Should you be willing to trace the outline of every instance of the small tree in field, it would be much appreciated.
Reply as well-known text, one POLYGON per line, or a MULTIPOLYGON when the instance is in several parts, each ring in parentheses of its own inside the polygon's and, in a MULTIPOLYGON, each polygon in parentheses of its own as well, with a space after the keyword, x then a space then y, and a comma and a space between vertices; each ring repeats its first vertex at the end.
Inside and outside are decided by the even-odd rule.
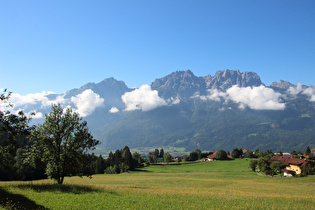
POLYGON ((88 150, 93 149, 100 142, 93 138, 88 129, 86 121, 82 121, 82 118, 70 108, 67 108, 65 112, 59 105, 52 105, 52 112, 46 115, 45 122, 37 127, 32 136, 33 146, 29 151, 30 155, 37 154, 46 165, 46 174, 51 178, 57 180, 58 184, 62 184, 65 176, 77 173, 84 173, 89 176, 92 175, 93 171, 91 165, 91 157, 87 154, 88 150))
POLYGON ((164 160, 167 164, 172 161, 172 157, 173 158, 170 153, 168 153, 168 152, 164 154, 164 160))

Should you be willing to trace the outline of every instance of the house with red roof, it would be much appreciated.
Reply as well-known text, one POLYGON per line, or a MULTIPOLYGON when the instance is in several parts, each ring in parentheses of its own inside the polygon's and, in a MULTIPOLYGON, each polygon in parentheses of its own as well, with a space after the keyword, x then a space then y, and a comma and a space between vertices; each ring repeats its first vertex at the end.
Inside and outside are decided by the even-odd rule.
POLYGON ((306 164, 309 164, 309 161, 307 160, 295 158, 292 158, 292 156, 287 155, 285 156, 274 156, 269 160, 272 161, 282 161, 286 168, 282 170, 285 173, 282 175, 287 176, 293 176, 301 174, 303 171, 303 169, 306 164))
POLYGON ((248 150, 247 149, 243 149, 242 152, 242 157, 246 157, 248 150))
MULTIPOLYGON (((214 161, 217 159, 215 158, 218 151, 217 151, 212 154, 208 156, 207 157, 208 161, 214 161)), ((227 160, 233 160, 233 157, 229 154, 227 154, 227 160)))
POLYGON ((285 162, 287 160, 291 158, 291 156, 274 156, 269 160, 272 161, 281 161, 285 162))

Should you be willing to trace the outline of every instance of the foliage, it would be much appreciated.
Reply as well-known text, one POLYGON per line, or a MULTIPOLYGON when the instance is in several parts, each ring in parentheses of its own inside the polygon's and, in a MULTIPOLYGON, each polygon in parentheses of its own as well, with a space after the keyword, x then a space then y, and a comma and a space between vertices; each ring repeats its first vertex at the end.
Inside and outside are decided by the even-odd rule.
POLYGON ((159 156, 162 158, 164 157, 164 149, 162 147, 160 150, 159 156))
MULTIPOLYGON (((59 105, 52 105, 52 112, 46 115, 44 124, 40 125, 33 131, 32 136, 33 145, 29 150, 30 157, 35 156, 40 156, 42 161, 46 164, 46 174, 51 178, 57 180, 58 184, 62 184, 65 176, 73 175, 79 173, 83 173, 89 176, 93 174, 93 170, 91 166, 92 160, 90 155, 88 155, 88 151, 94 148, 100 141, 95 140, 88 130, 86 121, 82 121, 82 118, 70 108, 68 108, 64 111, 59 105)), ((32 162, 31 158, 27 161, 32 162)))
POLYGON ((272 171, 272 175, 274 175, 274 173, 279 174, 282 172, 280 171, 286 167, 283 165, 283 161, 273 161, 270 165, 270 167, 272 171))
POLYGON ((167 164, 172 161, 173 158, 170 153, 168 153, 168 152, 164 154, 164 162, 168 163, 167 164))
POLYGON ((251 159, 250 162, 250 168, 253 169, 251 170, 255 172, 256 170, 257 164, 257 160, 253 159, 251 159))
POLYGON ((223 150, 219 150, 216 155, 215 158, 218 160, 226 160, 227 158, 227 153, 223 150))
POLYGON ((132 155, 128 146, 126 146, 121 150, 116 150, 115 153, 112 153, 112 150, 109 154, 109 156, 106 161, 105 159, 106 166, 104 172, 107 174, 118 174, 124 172, 128 172, 129 170, 133 170, 137 167, 141 167, 143 162, 143 160, 140 155, 140 154, 136 152, 132 155))
POLYGON ((294 148, 291 153, 292 156, 296 156, 297 154, 296 150, 294 148))
POLYGON ((194 151, 190 152, 189 156, 188 156, 184 159, 187 161, 195 161, 202 158, 203 154, 200 149, 196 148, 194 151))
POLYGON ((234 148, 231 153, 231 156, 234 158, 241 158, 243 154, 243 152, 242 148, 238 149, 239 148, 234 148))
MULTIPOLYGON (((28 125, 32 117, 27 117, 23 111, 20 111, 16 114, 12 114, 9 110, 5 111, 0 110, 0 180, 26 180, 30 179, 43 178, 43 174, 40 165, 36 159, 34 166, 25 165, 23 161, 25 157, 24 152, 26 147, 29 143, 28 137, 31 132, 33 128, 28 125)), ((6 109, 14 106, 8 102, 10 97, 11 93, 6 93, 6 89, 2 95, 1 93, 0 100, 0 107, 6 109)))
POLYGON ((250 150, 246 153, 246 157, 249 158, 253 158, 256 156, 254 155, 252 150, 250 150))
POLYGON ((307 146, 305 153, 305 157, 308 159, 312 158, 311 155, 311 151, 309 146, 307 146))
POLYGON ((154 164, 157 163, 157 160, 155 155, 148 155, 147 157, 148 159, 150 164, 154 164))
POLYGON ((100 154, 99 157, 96 159, 95 164, 95 173, 98 174, 103 174, 105 170, 107 167, 107 161, 105 161, 103 157, 100 154))
POLYGON ((264 172, 268 171, 270 168, 270 160, 264 157, 260 157, 257 162, 257 164, 259 171, 264 172))

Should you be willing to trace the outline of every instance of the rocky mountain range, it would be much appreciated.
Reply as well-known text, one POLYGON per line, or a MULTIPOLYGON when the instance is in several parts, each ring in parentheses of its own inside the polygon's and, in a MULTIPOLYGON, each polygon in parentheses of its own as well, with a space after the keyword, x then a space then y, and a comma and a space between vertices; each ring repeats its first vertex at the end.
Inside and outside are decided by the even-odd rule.
POLYGON ((111 78, 106 79, 98 83, 89 83, 77 89, 70 90, 63 94, 45 94, 31 102, 23 103, 12 95, 12 99, 16 109, 22 108, 26 111, 36 110, 37 114, 34 123, 43 121, 44 113, 50 112, 50 103, 59 103, 63 106, 71 105, 87 122, 94 136, 102 142, 98 151, 122 148, 127 144, 130 148, 145 147, 183 147, 188 151, 198 148, 202 150, 213 151, 220 149, 231 150, 235 148, 239 148, 267 150, 267 149, 287 151, 295 150, 304 151, 307 146, 315 147, 315 90, 313 86, 294 85, 286 81, 273 82, 269 87, 264 85, 258 75, 254 72, 243 72, 231 70, 217 71, 214 76, 209 75, 201 77, 195 76, 190 70, 174 72, 162 78, 155 79, 150 86, 146 85, 136 89, 128 88, 124 82, 111 78))

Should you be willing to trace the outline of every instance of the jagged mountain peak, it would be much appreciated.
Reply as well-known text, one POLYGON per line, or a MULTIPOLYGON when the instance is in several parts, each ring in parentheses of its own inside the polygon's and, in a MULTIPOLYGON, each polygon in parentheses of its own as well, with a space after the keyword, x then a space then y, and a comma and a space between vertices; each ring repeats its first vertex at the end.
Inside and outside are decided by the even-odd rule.
POLYGON ((290 83, 290 82, 282 80, 281 80, 277 83, 278 82, 274 82, 269 86, 271 87, 275 87, 283 89, 288 89, 290 87, 294 87, 295 85, 290 83))
POLYGON ((205 77, 204 78, 206 83, 206 87, 209 89, 216 89, 225 90, 233 86, 233 85, 237 85, 241 87, 254 86, 258 86, 262 85, 262 83, 259 76, 254 72, 250 72, 246 71, 245 72, 241 72, 238 70, 230 70, 226 69, 228 70, 221 70, 216 72, 214 76, 209 75, 205 77))
POLYGON ((162 78, 156 80, 151 84, 152 88, 158 90, 160 95, 166 98, 171 97, 181 96, 188 97, 192 96, 196 92, 203 94, 207 92, 207 89, 216 89, 225 90, 235 85, 242 87, 253 86, 258 86, 262 85, 260 78, 256 73, 252 72, 241 72, 238 70, 225 70, 217 71, 214 76, 208 75, 204 77, 199 77, 194 75, 189 69, 185 71, 177 71, 170 74, 162 78))
POLYGON ((170 74, 162 78, 158 79, 155 80, 151 85, 152 89, 158 90, 160 95, 161 96, 165 98, 181 96, 186 97, 192 96, 195 92, 206 89, 205 88, 205 83, 203 78, 195 76, 190 70, 185 70, 187 71, 177 71, 170 74))

